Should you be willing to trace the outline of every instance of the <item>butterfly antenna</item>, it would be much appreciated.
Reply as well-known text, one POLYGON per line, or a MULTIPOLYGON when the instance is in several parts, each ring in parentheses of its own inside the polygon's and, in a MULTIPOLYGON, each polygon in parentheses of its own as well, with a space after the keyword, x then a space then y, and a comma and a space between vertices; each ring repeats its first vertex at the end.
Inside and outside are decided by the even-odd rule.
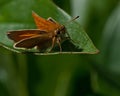
MULTIPOLYGON (((73 18, 64 24, 66 25, 75 20, 79 18, 79 16, 77 16, 73 18)), ((69 34, 66 30, 67 35, 69 40, 75 43, 79 43, 78 42, 71 39, 69 34)))
POLYGON ((73 21, 79 18, 79 16, 77 16, 73 18, 72 19, 65 23, 65 25, 68 24, 73 21))

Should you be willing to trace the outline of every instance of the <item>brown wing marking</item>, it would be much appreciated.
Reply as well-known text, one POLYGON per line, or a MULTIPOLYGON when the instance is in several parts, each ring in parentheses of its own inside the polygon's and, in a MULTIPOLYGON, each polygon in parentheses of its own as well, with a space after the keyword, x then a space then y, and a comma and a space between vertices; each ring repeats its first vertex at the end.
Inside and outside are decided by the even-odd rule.
POLYGON ((45 31, 37 30, 18 30, 14 31, 11 31, 7 33, 7 36, 15 42, 17 42, 23 39, 24 39, 36 36, 41 34, 45 34, 46 32, 45 31))
POLYGON ((38 28, 38 29, 43 30, 48 32, 52 32, 60 26, 61 25, 56 22, 53 22, 53 20, 51 21, 52 20, 47 20, 41 17, 34 12, 32 12, 33 17, 38 28))

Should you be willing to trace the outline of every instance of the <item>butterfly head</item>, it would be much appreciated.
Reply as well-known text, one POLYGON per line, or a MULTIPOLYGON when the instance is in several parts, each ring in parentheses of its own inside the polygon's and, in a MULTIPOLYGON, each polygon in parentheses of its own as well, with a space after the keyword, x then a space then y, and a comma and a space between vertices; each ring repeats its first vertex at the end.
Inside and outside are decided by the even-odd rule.
POLYGON ((55 31, 55 35, 56 37, 60 37, 65 34, 66 30, 66 29, 64 25, 62 25, 56 30, 55 31))

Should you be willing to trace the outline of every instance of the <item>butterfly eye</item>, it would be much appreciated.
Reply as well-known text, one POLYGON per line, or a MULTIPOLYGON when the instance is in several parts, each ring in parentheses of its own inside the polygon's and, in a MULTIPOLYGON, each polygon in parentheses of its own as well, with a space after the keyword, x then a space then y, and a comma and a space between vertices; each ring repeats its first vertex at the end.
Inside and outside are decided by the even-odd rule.
POLYGON ((58 36, 61 32, 59 31, 57 31, 58 36))
POLYGON ((58 35, 62 32, 59 31, 62 31, 58 29, 58 30, 55 31, 55 34, 58 35))

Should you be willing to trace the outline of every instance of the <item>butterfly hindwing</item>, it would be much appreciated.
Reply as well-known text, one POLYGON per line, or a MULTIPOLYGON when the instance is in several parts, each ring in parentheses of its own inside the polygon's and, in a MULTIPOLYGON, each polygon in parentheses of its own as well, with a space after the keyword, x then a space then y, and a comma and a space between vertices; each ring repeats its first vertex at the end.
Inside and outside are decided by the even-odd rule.
POLYGON ((20 40, 20 41, 15 43, 14 46, 16 48, 26 48, 27 49, 32 48, 38 45, 39 43, 39 46, 44 46, 40 44, 47 42, 45 41, 50 41, 53 39, 46 34, 43 35, 40 35, 31 37, 26 39, 20 40))

